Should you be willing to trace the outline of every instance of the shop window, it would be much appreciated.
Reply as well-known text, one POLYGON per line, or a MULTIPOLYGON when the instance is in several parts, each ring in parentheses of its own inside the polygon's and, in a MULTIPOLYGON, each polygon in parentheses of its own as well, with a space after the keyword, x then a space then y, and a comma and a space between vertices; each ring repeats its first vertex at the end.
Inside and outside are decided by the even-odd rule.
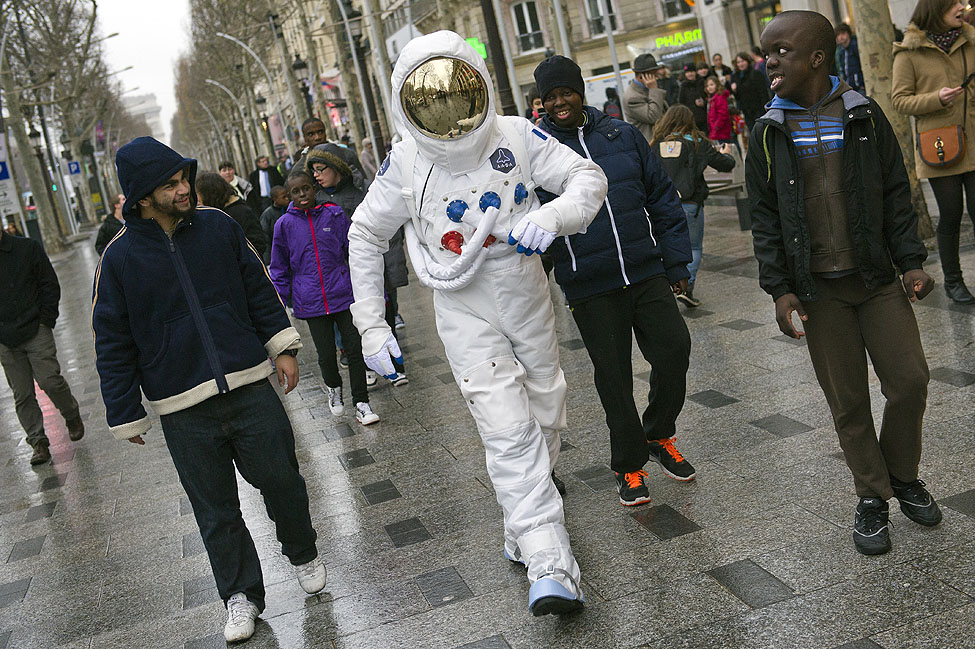
POLYGON ((618 29, 617 18, 613 0, 585 0, 585 6, 589 25, 590 35, 595 36, 605 33, 603 19, 603 12, 609 4, 609 19, 611 27, 615 33, 618 29))
POLYGON ((513 5, 512 10, 520 51, 526 52, 544 48, 544 40, 539 21, 535 1, 528 1, 513 5))
POLYGON ((693 14, 692 6, 685 0, 661 0, 665 18, 669 20, 680 17, 693 14))

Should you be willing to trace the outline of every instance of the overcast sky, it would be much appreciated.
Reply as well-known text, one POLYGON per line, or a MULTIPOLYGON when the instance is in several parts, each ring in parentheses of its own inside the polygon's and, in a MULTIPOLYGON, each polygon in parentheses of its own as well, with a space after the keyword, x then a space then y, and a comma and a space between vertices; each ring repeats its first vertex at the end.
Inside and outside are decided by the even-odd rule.
POLYGON ((124 89, 138 88, 135 94, 150 92, 155 94, 162 111, 161 116, 168 140, 171 119, 175 111, 174 84, 174 69, 177 56, 189 50, 189 0, 97 0, 100 34, 107 35, 117 31, 119 35, 104 42, 107 67, 112 71, 131 65, 133 69, 118 75, 124 89))

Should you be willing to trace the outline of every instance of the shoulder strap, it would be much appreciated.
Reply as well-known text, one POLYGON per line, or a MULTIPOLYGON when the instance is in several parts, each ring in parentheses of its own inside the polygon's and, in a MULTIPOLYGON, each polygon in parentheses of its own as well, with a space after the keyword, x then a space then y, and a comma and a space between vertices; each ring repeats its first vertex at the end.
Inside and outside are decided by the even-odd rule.
POLYGON ((418 151, 416 143, 412 138, 405 138, 400 142, 399 150, 402 155, 401 165, 401 194, 407 206, 409 216, 412 220, 417 232, 421 232, 420 227, 413 182, 414 178, 414 170, 418 151))

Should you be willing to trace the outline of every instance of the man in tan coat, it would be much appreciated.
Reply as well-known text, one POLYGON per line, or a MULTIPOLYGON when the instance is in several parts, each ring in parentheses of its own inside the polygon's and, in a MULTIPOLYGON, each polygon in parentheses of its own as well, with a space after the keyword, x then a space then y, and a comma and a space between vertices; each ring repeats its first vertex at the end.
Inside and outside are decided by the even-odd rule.
POLYGON ((666 92, 657 86, 657 74, 664 66, 658 64, 652 54, 646 53, 637 57, 633 63, 634 79, 627 86, 623 94, 624 112, 625 120, 637 127, 649 142, 652 138, 653 125, 660 119, 667 107, 665 99, 666 92))

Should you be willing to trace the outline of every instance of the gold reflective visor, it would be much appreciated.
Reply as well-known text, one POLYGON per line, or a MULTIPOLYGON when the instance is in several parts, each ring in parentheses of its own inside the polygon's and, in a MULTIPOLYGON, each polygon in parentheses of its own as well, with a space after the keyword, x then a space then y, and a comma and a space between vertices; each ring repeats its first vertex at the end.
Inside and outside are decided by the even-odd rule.
POLYGON ((478 128, 486 118, 488 109, 488 93, 484 80, 473 66, 461 60, 447 57, 437 57, 424 62, 408 75, 400 91, 400 100, 409 121, 423 134, 433 139, 444 140, 456 139, 478 128))

